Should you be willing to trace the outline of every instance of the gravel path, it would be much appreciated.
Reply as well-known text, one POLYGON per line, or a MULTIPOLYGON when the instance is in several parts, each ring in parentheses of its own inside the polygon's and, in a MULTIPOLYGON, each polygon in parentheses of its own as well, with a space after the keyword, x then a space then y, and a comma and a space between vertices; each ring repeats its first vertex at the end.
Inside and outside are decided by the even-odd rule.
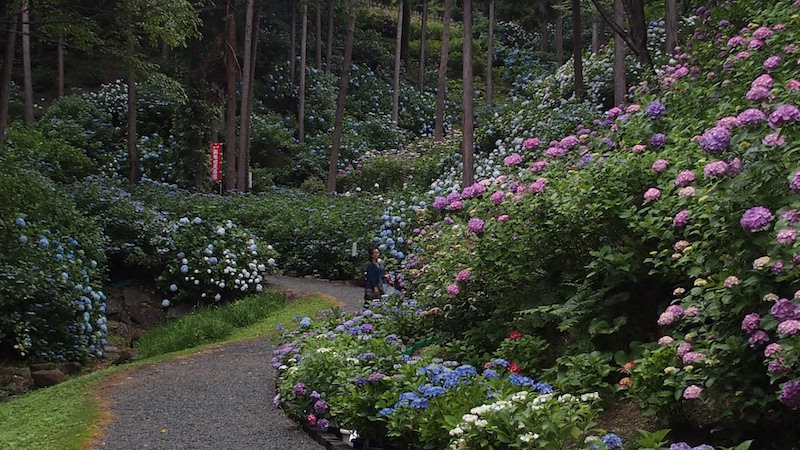
MULTIPOLYGON (((194 450, 213 449, 317 450, 324 448, 312 439, 272 404, 276 374, 268 362, 272 355, 272 344, 266 338, 223 345, 195 354, 128 370, 108 378, 97 397, 109 408, 102 429, 89 449, 190 449, 194 450)), ((348 312, 358 309, 362 304, 363 289, 345 283, 283 277, 270 277, 269 284, 294 293, 320 293, 336 298, 348 312)))

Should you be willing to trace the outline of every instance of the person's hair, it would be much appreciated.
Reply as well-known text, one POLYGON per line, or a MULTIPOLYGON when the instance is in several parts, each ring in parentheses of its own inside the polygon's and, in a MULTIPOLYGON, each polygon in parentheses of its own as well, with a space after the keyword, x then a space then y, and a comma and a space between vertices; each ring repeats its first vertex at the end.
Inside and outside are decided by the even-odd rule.
POLYGON ((374 246, 368 246, 367 248, 367 252, 368 260, 371 260, 372 256, 374 250, 379 250, 378 247, 374 246))

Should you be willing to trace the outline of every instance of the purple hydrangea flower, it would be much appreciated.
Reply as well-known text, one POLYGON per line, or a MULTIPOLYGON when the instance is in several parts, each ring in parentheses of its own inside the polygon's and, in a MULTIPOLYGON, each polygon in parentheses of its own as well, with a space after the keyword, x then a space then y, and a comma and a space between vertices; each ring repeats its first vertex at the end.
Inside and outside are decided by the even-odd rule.
POLYGON ((676 214, 673 219, 673 225, 680 228, 686 226, 688 222, 690 213, 688 210, 684 209, 676 214))
POLYGON ((652 168, 655 172, 659 173, 665 171, 669 164, 667 160, 663 159, 658 159, 653 163, 652 168))
POLYGON ((772 30, 768 27, 764 26, 762 26, 758 28, 753 32, 753 37, 757 39, 763 40, 769 37, 773 34, 772 30))
POLYGON ((794 192, 799 193, 800 193, 800 170, 796 171, 790 183, 790 187, 794 192))
POLYGON ((764 61, 763 65, 764 69, 768 71, 772 71, 776 69, 780 64, 781 60, 780 56, 775 55, 769 57, 764 61))
POLYGON ((656 120, 663 116, 666 111, 666 107, 661 103, 657 100, 652 101, 646 108, 644 114, 652 120, 656 120))
POLYGON ((546 161, 542 160, 538 161, 537 161, 531 166, 530 171, 533 172, 538 172, 542 170, 548 166, 550 164, 546 161))
POLYGON ((761 318, 759 314, 755 313, 751 313, 746 315, 741 324, 741 329, 749 334, 751 334, 759 329, 761 318))
POLYGON ((679 173, 675 180, 675 185, 679 187, 683 187, 687 186, 692 183, 695 179, 695 173, 690 170, 684 170, 679 173))
POLYGON ((449 203, 445 197, 436 197, 433 203, 433 207, 438 210, 441 210, 445 208, 449 203))
POLYGON ((740 224, 742 228, 748 231, 754 232, 766 230, 774 217, 772 212, 767 208, 763 206, 755 206, 755 207, 748 209, 742 216, 740 220, 740 224))
POLYGON ((482 232, 484 227, 484 222, 482 219, 475 217, 476 218, 471 218, 468 222, 468 229, 472 232, 476 234, 478 234, 482 232))
POLYGON ((771 307, 770 314, 780 321, 784 321, 794 319, 800 319, 800 306, 797 305, 785 298, 781 298, 771 307))
POLYGON ((793 121, 800 121, 800 111, 795 105, 780 105, 774 112, 770 114, 768 121, 770 127, 774 129, 778 128, 787 123, 793 121))
POLYGON ((651 138, 649 142, 649 143, 652 147, 659 148, 663 147, 666 143, 667 138, 665 134, 661 133, 655 133, 651 138))
POLYGON ((300 382, 297 382, 293 388, 293 392, 295 396, 301 397, 306 395, 306 387, 304 383, 300 382))
POLYGON ((690 445, 684 442, 677 442, 679 443, 674 443, 670 445, 669 450, 692 450, 690 445))
POLYGON ((769 342, 770 338, 765 332, 761 330, 756 330, 753 334, 752 333, 748 339, 749 347, 754 348, 759 345, 769 342))
POLYGON ((754 108, 750 108, 738 114, 737 118, 741 126, 754 125, 758 124, 766 120, 766 115, 760 109, 754 108))
POLYGON ((751 102, 755 102, 767 99, 770 95, 770 89, 766 87, 762 86, 752 86, 750 90, 746 94, 745 99, 751 102))
POLYGON ((790 336, 797 334, 800 330, 800 320, 789 319, 778 324, 777 329, 778 334, 783 337, 790 336))
POLYGON ((731 139, 730 131, 723 127, 713 127, 703 133, 699 140, 699 144, 702 149, 709 153, 720 153, 727 149, 731 139))
POLYGON ((495 191, 491 196, 490 199, 493 204, 498 205, 503 201, 505 197, 505 193, 501 190, 497 190, 499 191, 495 191))
POLYGON ((684 390, 683 397, 685 399, 695 399, 699 398, 702 394, 703 390, 702 388, 696 385, 690 385, 684 390))
POLYGON ((781 392, 781 402, 785 405, 792 408, 796 408, 800 407, 800 380, 792 380, 786 382, 783 386, 781 392))

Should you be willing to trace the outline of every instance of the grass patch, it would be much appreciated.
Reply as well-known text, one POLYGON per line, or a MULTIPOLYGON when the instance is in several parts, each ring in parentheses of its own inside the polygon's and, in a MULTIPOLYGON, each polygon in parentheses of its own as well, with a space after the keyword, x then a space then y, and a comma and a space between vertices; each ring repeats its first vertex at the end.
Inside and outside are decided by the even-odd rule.
POLYGON ((91 397, 92 388, 102 376, 116 370, 109 369, 97 372, 74 378, 55 386, 37 390, 23 396, 14 398, 0 405, 0 449, 47 449, 70 450, 82 448, 82 442, 89 437, 92 425, 99 419, 99 412, 91 397))
POLYGON ((129 365, 117 366, 72 378, 61 384, 48 388, 40 389, 0 404, 0 449, 26 449, 73 450, 82 449, 100 418, 101 412, 92 393, 104 376, 118 372, 133 365, 149 364, 183 354, 195 352, 216 343, 263 337, 275 337, 281 333, 275 330, 278 323, 290 324, 295 316, 315 317, 323 309, 332 308, 335 304, 321 296, 311 296, 287 305, 283 303, 282 295, 269 293, 247 298, 220 308, 205 308, 146 333, 142 338, 155 341, 160 335, 171 342, 192 346, 182 348, 180 352, 166 354, 164 345, 154 357, 144 358, 129 365), (199 331, 191 328, 198 325, 204 327, 199 331), (172 331, 160 329, 171 327, 172 331), (192 318, 198 314, 200 319, 192 318))
POLYGON ((278 293, 270 292, 252 296, 217 307, 202 307, 187 315, 167 322, 146 332, 137 343, 137 348, 141 357, 146 358, 191 348, 206 344, 222 341, 229 337, 238 329, 250 326, 266 318, 273 312, 280 309, 284 304, 283 296, 278 293))

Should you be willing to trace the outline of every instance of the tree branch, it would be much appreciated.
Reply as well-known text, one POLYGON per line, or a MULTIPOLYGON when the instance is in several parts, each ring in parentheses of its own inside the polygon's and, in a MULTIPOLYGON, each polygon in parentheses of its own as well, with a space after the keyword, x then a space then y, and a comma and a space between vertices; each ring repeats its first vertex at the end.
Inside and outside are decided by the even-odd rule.
POLYGON ((599 4, 599 0, 590 0, 593 5, 603 19, 612 29, 615 33, 621 37, 628 47, 636 56, 640 58, 641 56, 638 51, 630 40, 627 33, 613 20, 608 16, 603 7, 599 4))

